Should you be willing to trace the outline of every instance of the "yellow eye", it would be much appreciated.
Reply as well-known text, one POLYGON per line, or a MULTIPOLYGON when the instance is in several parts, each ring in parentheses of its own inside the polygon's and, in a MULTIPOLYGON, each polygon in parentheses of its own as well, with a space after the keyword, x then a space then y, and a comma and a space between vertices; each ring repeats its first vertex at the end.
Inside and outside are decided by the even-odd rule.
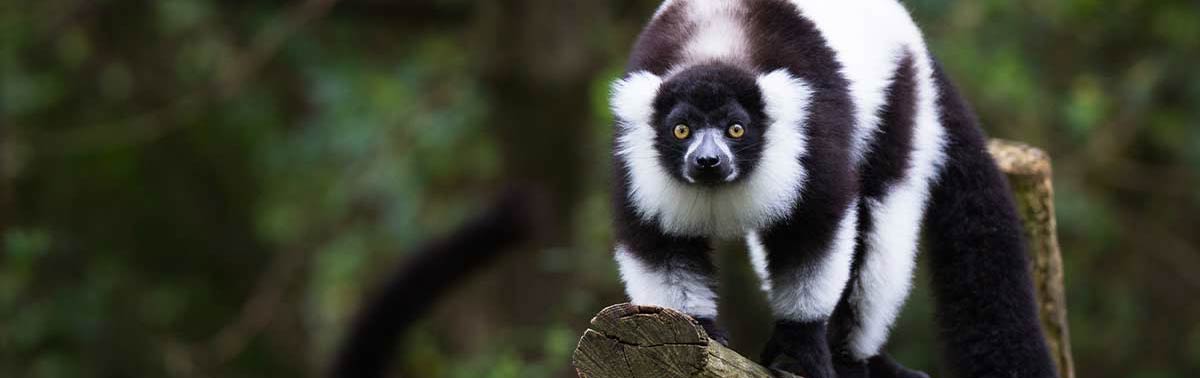
POLYGON ((730 126, 727 131, 729 136, 736 138, 740 138, 744 135, 745 131, 743 127, 739 124, 735 124, 730 126))
POLYGON ((690 130, 687 125, 682 124, 678 124, 673 128, 674 136, 678 139, 686 139, 690 134, 690 130))

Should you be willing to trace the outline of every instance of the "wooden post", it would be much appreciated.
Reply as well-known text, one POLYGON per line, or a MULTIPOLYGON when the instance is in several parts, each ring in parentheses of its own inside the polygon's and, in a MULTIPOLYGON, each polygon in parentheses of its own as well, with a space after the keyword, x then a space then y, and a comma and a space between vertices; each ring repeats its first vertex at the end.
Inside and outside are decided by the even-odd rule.
MULTIPOLYGON (((573 362, 580 376, 589 378, 644 377, 796 377, 787 373, 770 370, 708 338, 702 327, 685 315, 669 309, 618 303, 603 310, 591 322, 591 326, 583 335, 574 354, 573 362)), ((1049 157, 1042 151, 1023 144, 993 139, 989 144, 989 150, 1000 168, 1008 175, 1030 246, 1033 278, 1044 335, 1059 369, 1061 378, 1075 378, 1070 350, 1063 282, 1062 260, 1056 234, 1049 157)))
POLYGON ((1062 378, 1075 378, 1071 353, 1066 310, 1062 258, 1057 237, 1055 216, 1053 203, 1052 170, 1049 156, 1041 150, 1024 144, 1001 140, 992 140, 988 147, 998 165, 1007 175, 1020 213, 1023 220, 1026 238, 1030 245, 1033 278, 1044 335, 1062 378))

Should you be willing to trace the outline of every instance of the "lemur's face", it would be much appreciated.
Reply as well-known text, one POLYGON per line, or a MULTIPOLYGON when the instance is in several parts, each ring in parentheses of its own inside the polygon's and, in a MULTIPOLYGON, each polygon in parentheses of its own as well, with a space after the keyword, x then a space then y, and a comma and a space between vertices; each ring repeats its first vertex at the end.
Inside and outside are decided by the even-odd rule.
POLYGON ((757 73, 727 65, 711 64, 690 67, 661 76, 647 71, 632 72, 614 82, 611 103, 616 122, 613 151, 623 192, 643 221, 657 221, 669 234, 736 236, 790 215, 806 180, 806 168, 801 164, 809 141, 805 138, 807 110, 812 92, 804 82, 783 69, 757 73))
POLYGON ((763 138, 767 125, 762 98, 754 77, 740 70, 728 66, 706 65, 691 68, 676 74, 663 84, 654 102, 654 114, 652 125, 655 129, 655 147, 659 153, 660 163, 678 179, 690 184, 712 186, 734 182, 748 174, 756 165, 762 153, 763 138))

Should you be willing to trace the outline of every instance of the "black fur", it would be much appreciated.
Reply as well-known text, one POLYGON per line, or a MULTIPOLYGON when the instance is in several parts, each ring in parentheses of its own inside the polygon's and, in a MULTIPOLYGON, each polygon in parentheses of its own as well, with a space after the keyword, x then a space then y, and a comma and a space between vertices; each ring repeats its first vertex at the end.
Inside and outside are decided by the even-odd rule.
POLYGON ((428 243, 419 248, 416 254, 384 284, 376 290, 376 295, 365 303, 351 327, 334 361, 330 376, 338 378, 372 378, 385 376, 389 361, 395 351, 396 342, 413 323, 422 317, 435 301, 464 277, 498 257, 501 252, 531 236, 534 206, 527 195, 515 192, 504 196, 484 213, 443 238, 428 243))
POLYGON ((906 53, 901 58, 887 90, 887 97, 884 106, 879 110, 880 128, 866 156, 862 168, 862 180, 861 195, 865 198, 882 198, 886 190, 906 175, 911 165, 910 156, 913 149, 913 135, 915 128, 915 119, 917 111, 916 75, 912 53, 906 53))
MULTIPOLYGON (((929 378, 928 374, 908 369, 898 363, 885 353, 880 353, 879 355, 869 358, 866 364, 871 378, 929 378)), ((841 376, 838 378, 850 378, 845 376, 841 376)))
POLYGON ((790 372, 803 374, 804 377, 836 377, 833 366, 828 363, 831 357, 825 337, 827 326, 824 321, 802 322, 783 320, 777 320, 771 338, 763 352, 761 360, 768 366, 790 372))
POLYGON ((660 76, 664 75, 671 66, 679 60, 684 41, 693 28, 688 23, 682 7, 676 5, 664 10, 662 14, 642 31, 634 45, 633 49, 627 68, 627 72, 647 71, 660 76))
POLYGON ((1029 275, 1029 265, 1021 227, 1006 180, 986 150, 985 139, 972 112, 939 66, 935 68, 936 84, 941 94, 938 106, 947 135, 946 148, 947 160, 939 183, 934 187, 926 222, 926 237, 930 243, 929 249, 937 317, 949 364, 955 377, 1055 377, 1056 373, 1041 332, 1029 275))
POLYGON ((727 331, 719 325, 715 318, 701 317, 696 317, 695 319, 702 327, 705 331, 708 337, 718 342, 723 345, 728 346, 729 344, 729 340, 727 331))
POLYGON ((864 361, 842 360, 838 356, 834 356, 837 378, 929 378, 929 374, 909 369, 901 365, 885 353, 881 353, 864 361))

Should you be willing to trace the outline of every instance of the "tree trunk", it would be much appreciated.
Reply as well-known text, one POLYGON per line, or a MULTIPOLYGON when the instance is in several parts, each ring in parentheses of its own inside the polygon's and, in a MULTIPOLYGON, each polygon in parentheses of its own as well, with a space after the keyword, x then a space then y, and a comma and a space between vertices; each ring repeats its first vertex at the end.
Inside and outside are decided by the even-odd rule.
POLYGON ((544 309, 554 306, 566 288, 552 283, 564 281, 566 273, 538 269, 546 252, 567 253, 573 245, 572 225, 581 188, 585 146, 589 145, 592 117, 590 84, 599 68, 591 32, 608 20, 603 3, 583 1, 537 0, 499 0, 479 3, 473 39, 480 58, 483 88, 489 103, 489 128, 498 140, 504 181, 535 193, 546 206, 547 214, 537 217, 536 233, 526 248, 516 249, 493 269, 506 284, 484 289, 486 294, 469 296, 491 298, 490 308, 501 310, 502 314, 483 314, 498 324, 531 325, 544 323, 547 315, 544 309), (516 292, 511 287, 527 288, 516 292))

